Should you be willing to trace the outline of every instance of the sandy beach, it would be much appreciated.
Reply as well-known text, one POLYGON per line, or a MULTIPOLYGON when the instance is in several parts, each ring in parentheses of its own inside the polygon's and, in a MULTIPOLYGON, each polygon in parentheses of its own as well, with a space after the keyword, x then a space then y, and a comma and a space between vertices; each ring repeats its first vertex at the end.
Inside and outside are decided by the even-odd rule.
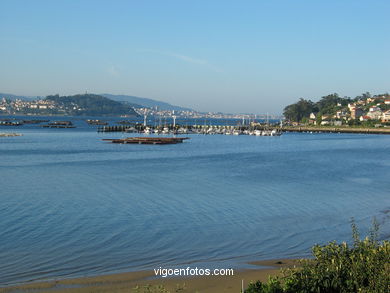
POLYGON ((218 292, 231 293, 236 293, 240 292, 242 279, 244 282, 245 288, 249 282, 259 280, 266 281, 270 275, 276 275, 280 272, 280 268, 294 267, 299 264, 298 260, 286 259, 276 259, 274 260, 268 260, 251 262, 250 264, 260 266, 258 268, 243 270, 234 270, 234 276, 210 276, 188 277, 169 277, 165 278, 159 277, 155 278, 154 271, 143 271, 123 273, 81 278, 58 280, 25 284, 0 289, 0 293, 23 292, 59 292, 75 293, 98 292, 133 292, 133 288, 137 286, 156 285, 162 285, 171 292, 175 292, 177 286, 186 288, 185 292, 214 293, 218 292))

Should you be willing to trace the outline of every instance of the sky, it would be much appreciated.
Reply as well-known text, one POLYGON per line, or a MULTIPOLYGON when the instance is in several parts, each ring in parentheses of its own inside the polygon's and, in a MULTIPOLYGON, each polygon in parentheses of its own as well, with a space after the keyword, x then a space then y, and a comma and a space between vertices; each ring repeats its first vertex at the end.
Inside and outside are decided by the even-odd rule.
POLYGON ((332 93, 353 97, 367 91, 376 94, 390 92, 390 1, 369 0, 365 1, 355 0, 285 0, 229 1, 207 0, 154 0, 110 0, 103 1, 95 0, 46 0, 0 0, 0 92, 33 96, 45 96, 50 94, 71 95, 85 92, 123 94, 152 98, 202 111, 217 111, 233 113, 263 113, 280 114, 285 106, 303 98, 318 100, 323 96, 332 93))

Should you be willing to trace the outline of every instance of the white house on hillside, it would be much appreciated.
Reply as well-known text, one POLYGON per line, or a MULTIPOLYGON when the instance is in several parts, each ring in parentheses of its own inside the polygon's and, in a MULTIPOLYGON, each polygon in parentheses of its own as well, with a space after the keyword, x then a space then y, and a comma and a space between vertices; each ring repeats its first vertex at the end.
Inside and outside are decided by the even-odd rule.
POLYGON ((372 119, 378 120, 382 118, 383 113, 381 109, 377 107, 371 107, 369 112, 367 113, 367 117, 368 116, 372 119), (377 108, 372 110, 371 109, 371 108, 377 108))
POLYGON ((390 122, 390 110, 389 110, 385 112, 384 112, 382 116, 382 122, 390 122))

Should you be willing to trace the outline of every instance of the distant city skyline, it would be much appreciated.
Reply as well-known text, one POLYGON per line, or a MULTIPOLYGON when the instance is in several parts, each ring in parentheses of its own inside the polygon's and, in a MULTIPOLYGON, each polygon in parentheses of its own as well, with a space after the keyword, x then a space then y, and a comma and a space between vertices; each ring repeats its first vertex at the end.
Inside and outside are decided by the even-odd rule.
POLYGON ((43 96, 53 94, 70 95, 88 92, 120 94, 150 98, 201 111, 236 113, 261 113, 280 114, 285 106, 295 102, 301 97, 316 100, 325 95, 336 92, 342 96, 355 96, 367 91, 377 94, 389 91, 388 69, 390 65, 389 17, 390 1, 367 1, 352 0, 338 1, 119 1, 42 1, 0 0, 0 92, 20 95, 43 96))

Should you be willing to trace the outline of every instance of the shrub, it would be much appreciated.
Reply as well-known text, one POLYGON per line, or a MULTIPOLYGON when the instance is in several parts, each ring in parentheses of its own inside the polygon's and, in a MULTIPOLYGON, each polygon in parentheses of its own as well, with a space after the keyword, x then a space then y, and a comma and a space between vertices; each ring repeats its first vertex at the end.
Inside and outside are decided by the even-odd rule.
POLYGON ((274 278, 270 277, 268 283, 263 283, 260 281, 255 282, 257 283, 251 283, 245 291, 245 293, 255 293, 259 292, 270 293, 282 293, 286 291, 284 291, 280 281, 276 278, 274 278))
POLYGON ((259 282, 251 283, 245 291, 245 293, 255 293, 284 292, 288 293, 301 292, 333 293, 344 292, 390 292, 390 242, 386 240, 382 241, 378 241, 378 231, 379 227, 375 220, 369 234, 364 240, 360 239, 358 231, 354 222, 352 223, 353 243, 351 246, 344 242, 338 245, 335 241, 323 246, 315 245, 312 250, 314 258, 309 260, 303 260, 301 268, 284 270, 281 277, 272 278, 266 283, 259 282))

